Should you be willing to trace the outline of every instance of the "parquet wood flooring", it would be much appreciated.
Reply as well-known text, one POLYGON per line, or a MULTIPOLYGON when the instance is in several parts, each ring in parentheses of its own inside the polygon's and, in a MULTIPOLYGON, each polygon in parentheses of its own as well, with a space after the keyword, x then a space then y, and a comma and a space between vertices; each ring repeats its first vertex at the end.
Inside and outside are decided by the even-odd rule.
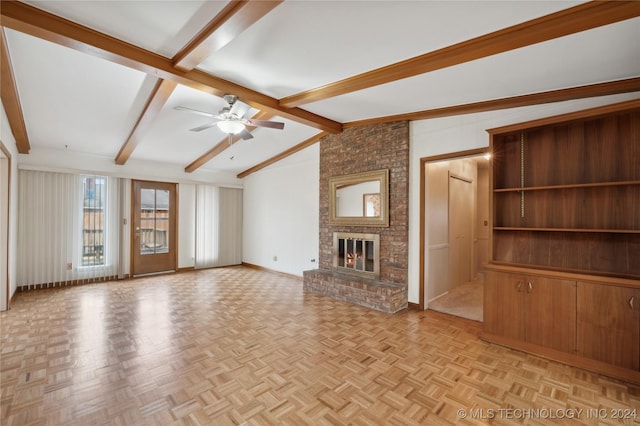
POLYGON ((407 311, 391 315, 302 291, 302 280, 243 267, 231 267, 81 286, 18 293, 10 311, 0 313, 1 331, 0 386, 0 425, 377 425, 526 424, 640 424, 633 411, 623 420, 610 418, 626 410, 640 410, 640 387, 481 341, 481 323, 430 311, 407 311))

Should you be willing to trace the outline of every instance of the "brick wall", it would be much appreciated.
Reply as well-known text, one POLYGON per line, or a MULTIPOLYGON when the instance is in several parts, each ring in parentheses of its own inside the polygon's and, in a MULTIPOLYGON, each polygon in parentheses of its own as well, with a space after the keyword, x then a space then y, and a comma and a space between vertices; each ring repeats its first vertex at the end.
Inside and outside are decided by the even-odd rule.
POLYGON ((339 134, 326 136, 320 140, 320 203, 319 268, 332 270, 332 256, 333 232, 345 232, 376 233, 380 235, 380 281, 403 284, 407 284, 408 254, 408 200, 409 160, 409 122, 395 122, 348 128, 339 134), (342 226, 329 225, 329 177, 376 170, 389 168, 389 205, 390 227, 342 226))

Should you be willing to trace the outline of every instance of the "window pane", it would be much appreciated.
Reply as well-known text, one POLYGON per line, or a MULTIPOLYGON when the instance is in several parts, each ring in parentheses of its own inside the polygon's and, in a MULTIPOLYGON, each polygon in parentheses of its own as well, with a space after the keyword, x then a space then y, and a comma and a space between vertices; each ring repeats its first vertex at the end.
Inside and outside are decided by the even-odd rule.
POLYGON ((169 244, 168 230, 169 220, 169 190, 141 189, 140 241, 140 254, 168 253, 169 244))
POLYGON ((169 250, 169 190, 157 190, 156 193, 156 253, 167 253, 169 250))
POLYGON ((104 265, 104 222, 106 191, 106 178, 97 176, 83 176, 83 228, 82 232, 83 244, 81 259, 82 266, 89 266, 104 265))

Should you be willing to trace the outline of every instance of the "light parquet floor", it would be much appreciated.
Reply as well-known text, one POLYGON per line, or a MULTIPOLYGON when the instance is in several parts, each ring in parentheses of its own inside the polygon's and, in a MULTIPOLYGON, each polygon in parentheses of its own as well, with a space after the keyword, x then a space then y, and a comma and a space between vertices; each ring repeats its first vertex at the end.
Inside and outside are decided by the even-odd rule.
POLYGON ((610 417, 625 410, 640 409, 640 387, 480 341, 480 323, 430 311, 407 311, 392 316, 313 294, 302 293, 302 280, 243 267, 233 267, 17 294, 11 311, 1 313, 0 425, 232 425, 236 424, 335 425, 559 424, 640 424, 637 415, 622 421, 610 417))

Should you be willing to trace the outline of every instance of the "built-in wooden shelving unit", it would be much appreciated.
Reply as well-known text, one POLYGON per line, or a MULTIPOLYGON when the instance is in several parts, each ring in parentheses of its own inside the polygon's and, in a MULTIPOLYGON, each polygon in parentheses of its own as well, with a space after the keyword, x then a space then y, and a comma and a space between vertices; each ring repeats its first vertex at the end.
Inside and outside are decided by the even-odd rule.
POLYGON ((485 291, 485 338, 630 380, 640 382, 640 99, 611 106, 490 130, 492 155, 491 174, 491 256, 485 291), (551 318, 553 322, 542 320, 539 316, 551 318))

